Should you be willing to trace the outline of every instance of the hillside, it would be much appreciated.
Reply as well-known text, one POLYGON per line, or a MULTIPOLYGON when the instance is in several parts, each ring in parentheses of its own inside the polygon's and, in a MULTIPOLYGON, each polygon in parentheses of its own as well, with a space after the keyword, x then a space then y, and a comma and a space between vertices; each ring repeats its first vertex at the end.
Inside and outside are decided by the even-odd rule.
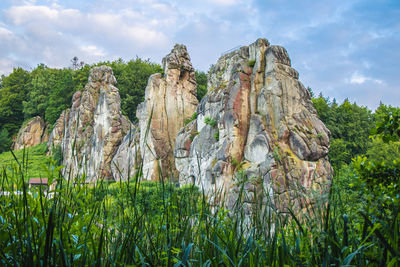
POLYGON ((31 178, 47 178, 49 169, 51 165, 52 157, 46 155, 47 151, 47 143, 43 143, 35 146, 24 149, 18 150, 13 152, 16 158, 16 160, 11 152, 4 152, 0 154, 0 167, 4 176, 4 170, 8 178, 15 177, 14 172, 19 170, 19 163, 26 174, 24 176, 26 181, 31 178))

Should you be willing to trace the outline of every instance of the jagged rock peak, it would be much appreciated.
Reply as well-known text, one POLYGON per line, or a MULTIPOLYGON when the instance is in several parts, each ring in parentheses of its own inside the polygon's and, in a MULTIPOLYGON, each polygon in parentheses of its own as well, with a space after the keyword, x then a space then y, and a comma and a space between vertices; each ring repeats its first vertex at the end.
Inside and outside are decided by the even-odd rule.
POLYGON ((166 74, 167 74, 170 69, 178 69, 183 71, 187 71, 190 72, 195 70, 192 66, 190 57, 187 51, 187 49, 185 45, 179 44, 175 44, 174 48, 173 48, 169 54, 162 59, 162 62, 163 68, 166 74))
POLYGON ((89 75, 88 82, 90 84, 96 83, 98 82, 102 84, 109 84, 115 86, 117 82, 116 79, 113 74, 112 68, 108 66, 103 65, 101 66, 92 68, 89 75))
POLYGON ((163 59, 164 73, 164 77, 160 74, 155 74, 150 77, 145 92, 145 100, 137 107, 137 116, 139 120, 140 146, 140 151, 143 162, 143 172, 145 179, 156 180, 160 177, 159 169, 164 173, 161 174, 170 176, 177 175, 174 162, 174 157, 173 152, 175 148, 175 142, 176 136, 180 129, 184 126, 185 120, 189 119, 195 111, 197 106, 195 72, 190 61, 186 46, 182 45, 175 45, 171 52, 163 59))
POLYGON ((249 192, 247 201, 250 205, 255 192, 265 191, 264 198, 268 198, 269 191, 277 207, 283 210, 289 206, 301 209, 308 203, 310 195, 301 194, 315 189, 325 193, 329 186, 332 175, 331 167, 326 157, 328 151, 330 132, 318 118, 307 90, 298 80, 298 72, 292 68, 288 53, 283 47, 270 45, 266 39, 259 39, 254 43, 223 55, 210 70, 208 76, 208 92, 197 108, 197 119, 182 129, 177 136, 175 150, 176 167, 180 174, 180 180, 182 184, 194 182, 201 187, 211 196, 216 191, 223 191, 227 193, 228 203, 234 202, 240 184, 244 183, 249 192))
POLYGON ((34 146, 49 140, 48 126, 40 116, 36 116, 23 125, 20 129, 14 143, 13 148, 14 150, 18 150, 24 148, 34 146))
POLYGON ((53 130, 54 144, 62 137, 61 146, 63 154, 64 175, 70 175, 73 179, 85 173, 88 180, 93 181, 101 178, 108 179, 113 179, 111 167, 111 161, 115 154, 121 141, 131 127, 131 123, 121 112, 120 99, 118 88, 115 87, 116 81, 111 68, 107 66, 99 66, 92 69, 89 76, 88 83, 83 91, 76 92, 73 96, 71 109, 61 114, 56 126, 53 130))

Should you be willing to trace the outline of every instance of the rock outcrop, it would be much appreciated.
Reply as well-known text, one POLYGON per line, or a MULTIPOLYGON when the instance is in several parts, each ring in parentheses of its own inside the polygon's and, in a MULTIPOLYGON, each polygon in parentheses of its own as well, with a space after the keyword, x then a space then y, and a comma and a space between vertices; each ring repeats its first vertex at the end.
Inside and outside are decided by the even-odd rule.
POLYGON ((84 174, 87 180, 91 181, 99 179, 113 179, 111 168, 111 162, 123 138, 128 132, 132 126, 129 120, 121 113, 119 92, 115 86, 116 80, 110 67, 104 66, 92 68, 90 73, 88 83, 83 91, 76 92, 73 96, 71 109, 63 113, 57 122, 57 124, 52 133, 52 141, 49 145, 57 144, 62 137, 61 146, 63 153, 64 176, 68 176, 75 178, 84 174))
POLYGON ((41 117, 38 116, 33 118, 23 125, 19 131, 14 144, 13 149, 16 150, 37 145, 44 142, 48 141, 49 137, 48 126, 41 117))
POLYGON ((48 145, 48 149, 51 153, 54 148, 58 146, 61 146, 63 138, 65 135, 67 129, 66 128, 69 119, 70 109, 69 109, 62 111, 62 112, 60 116, 57 120, 50 135, 48 145))
POLYGON ((134 167, 138 162, 137 154, 140 153, 140 157, 144 179, 151 180, 158 180, 160 175, 168 176, 170 178, 177 177, 174 160, 175 139, 179 131, 184 125, 186 120, 190 119, 197 107, 195 71, 191 64, 189 55, 184 45, 176 45, 163 60, 164 75, 158 73, 150 76, 145 92, 145 100, 137 107, 137 116, 139 120, 138 129, 128 134, 118 151, 114 159, 117 171, 114 171, 114 177, 118 179, 122 176, 127 177, 128 172, 133 173, 134 167), (128 163, 124 163, 123 159, 129 159, 128 163))
POLYGON ((207 194, 211 196, 216 192, 226 192, 228 206, 232 206, 242 185, 247 193, 245 202, 254 203, 256 195, 266 202, 270 196, 277 207, 283 210, 290 206, 300 210, 313 201, 311 191, 325 192, 329 186, 332 175, 331 167, 326 156, 328 152, 330 132, 318 118, 312 104, 309 93, 298 80, 298 72, 292 68, 288 54, 283 47, 271 46, 266 39, 259 39, 254 43, 222 56, 209 72, 208 81, 208 93, 202 100, 197 109, 198 118, 184 127, 177 136, 175 148, 176 169, 180 172, 179 179, 181 184, 194 183, 204 189, 207 194))
POLYGON ((134 125, 128 133, 123 139, 112 161, 111 167, 113 178, 117 181, 126 180, 135 176, 141 164, 142 160, 139 143, 140 133, 137 125, 134 125))

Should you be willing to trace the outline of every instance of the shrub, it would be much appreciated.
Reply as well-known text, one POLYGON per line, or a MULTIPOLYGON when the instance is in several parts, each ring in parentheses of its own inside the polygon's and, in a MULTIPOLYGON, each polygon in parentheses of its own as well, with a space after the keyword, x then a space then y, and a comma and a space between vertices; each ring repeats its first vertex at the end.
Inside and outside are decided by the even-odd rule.
POLYGON ((197 112, 194 112, 191 117, 185 120, 184 123, 185 126, 191 122, 195 120, 196 120, 198 115, 197 116, 197 112))
POLYGON ((248 64, 249 67, 253 68, 255 64, 256 60, 254 58, 253 60, 249 60, 247 64, 248 64))
POLYGON ((206 124, 212 126, 210 127, 215 127, 217 125, 217 121, 214 117, 213 119, 208 116, 206 118, 205 116, 204 123, 206 124))

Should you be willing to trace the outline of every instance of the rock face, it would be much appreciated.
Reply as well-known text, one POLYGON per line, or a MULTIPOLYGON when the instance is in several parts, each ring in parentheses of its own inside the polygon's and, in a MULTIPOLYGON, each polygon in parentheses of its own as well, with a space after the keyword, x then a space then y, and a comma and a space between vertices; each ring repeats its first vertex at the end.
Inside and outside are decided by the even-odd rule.
POLYGON ((116 181, 125 180, 129 178, 133 177, 137 174, 137 170, 141 163, 142 159, 140 152, 140 148, 139 143, 140 134, 139 130, 137 126, 133 126, 131 130, 128 133, 123 139, 112 161, 111 167, 112 171, 113 177, 116 181))
POLYGON ((69 119, 70 109, 69 109, 62 111, 62 112, 60 116, 57 120, 51 133, 49 138, 48 147, 49 151, 51 152, 53 148, 57 146, 61 146, 62 140, 65 135, 67 123, 69 119))
POLYGON ((174 159, 175 140, 179 131, 184 125, 186 120, 190 119, 193 114, 196 110, 198 103, 196 96, 196 89, 195 72, 190 60, 186 47, 183 45, 175 45, 171 52, 163 59, 164 77, 160 74, 155 74, 150 77, 146 89, 144 102, 139 105, 137 109, 137 116, 139 120, 140 138, 140 147, 143 163, 143 175, 145 179, 152 180, 158 180, 161 169, 163 175, 167 175, 170 177, 176 174, 174 159))
POLYGON ((48 141, 49 137, 48 126, 41 117, 38 116, 31 119, 31 120, 21 127, 15 140, 13 150, 17 150, 21 149, 25 147, 30 147, 48 141))
POLYGON ((255 201, 256 192, 265 192, 257 195, 265 202, 270 196, 277 207, 283 210, 290 206, 300 210, 312 201, 311 191, 324 192, 329 187, 332 174, 331 167, 327 159, 330 132, 318 118, 312 104, 309 93, 298 80, 298 72, 292 68, 288 54, 283 47, 271 46, 266 39, 259 39, 254 43, 222 56, 209 72, 208 81, 208 93, 202 100, 197 109, 198 118, 184 127, 176 137, 175 154, 176 168, 179 172, 179 180, 181 184, 194 183, 202 188, 211 196, 217 191, 226 192, 228 205, 232 206, 242 184, 247 192, 245 202, 251 203, 255 201))
POLYGON ((72 101, 72 106, 70 110, 63 113, 57 122, 57 124, 52 133, 52 141, 49 146, 59 143, 62 135, 62 139, 60 144, 63 152, 64 175, 74 178, 83 174, 86 175, 87 180, 91 181, 99 179, 113 179, 111 168, 111 161, 115 154, 120 143, 132 126, 129 120, 121 114, 119 90, 115 87, 116 80, 110 67, 104 66, 92 68, 90 73, 88 83, 83 91, 79 91, 74 94, 72 101))

